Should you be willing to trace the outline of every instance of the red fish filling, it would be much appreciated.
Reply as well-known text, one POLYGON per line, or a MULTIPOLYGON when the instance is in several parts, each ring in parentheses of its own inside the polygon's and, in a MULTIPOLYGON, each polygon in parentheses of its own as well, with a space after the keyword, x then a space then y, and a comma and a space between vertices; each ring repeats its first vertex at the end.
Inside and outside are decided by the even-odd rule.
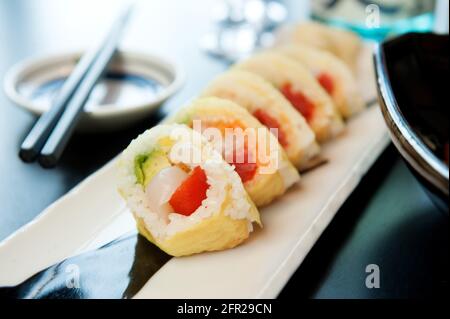
POLYGON ((291 103, 305 118, 308 122, 312 119, 314 111, 314 103, 307 97, 299 91, 294 91, 290 83, 286 83, 288 84, 283 85, 280 89, 282 93, 291 103))
MULTIPOLYGON (((244 146, 241 151, 236 149, 236 145, 231 145, 233 146, 232 151, 232 161, 228 158, 227 154, 223 154, 225 159, 230 164, 235 166, 235 170, 241 179, 243 183, 244 183, 253 179, 256 173, 258 166, 258 164, 249 161, 249 155, 247 142, 246 140, 244 146), (243 159, 236 155, 243 150, 244 154, 243 159)), ((221 121, 212 121, 202 120, 202 130, 211 127, 217 128, 221 130, 222 134, 225 134, 225 130, 229 128, 233 129, 236 128, 240 128, 244 129, 244 126, 237 120, 223 122, 221 121)), ((224 153, 226 153, 225 150, 224 148, 224 153)))
POLYGON ((206 193, 209 187, 206 175, 204 171, 201 167, 197 166, 192 171, 188 178, 179 186, 170 198, 169 203, 175 212, 182 215, 189 216, 197 210, 201 205, 203 200, 207 198, 206 193))
POLYGON ((231 164, 235 166, 235 170, 240 177, 243 183, 252 180, 256 173, 257 169, 257 164, 255 163, 249 162, 249 159, 247 147, 245 147, 243 151, 244 153, 242 157, 242 159, 237 156, 237 152, 234 148, 233 160, 230 164, 231 164))
POLYGON ((319 74, 318 73, 317 78, 318 82, 320 83, 322 87, 326 90, 328 94, 332 95, 334 92, 334 82, 332 78, 329 74, 323 72, 319 74))
POLYGON ((288 142, 286 136, 286 135, 283 130, 282 130, 278 121, 273 117, 263 110, 261 109, 257 109, 253 114, 261 123, 270 129, 271 128, 277 129, 278 135, 278 140, 280 144, 284 147, 288 146, 288 142))

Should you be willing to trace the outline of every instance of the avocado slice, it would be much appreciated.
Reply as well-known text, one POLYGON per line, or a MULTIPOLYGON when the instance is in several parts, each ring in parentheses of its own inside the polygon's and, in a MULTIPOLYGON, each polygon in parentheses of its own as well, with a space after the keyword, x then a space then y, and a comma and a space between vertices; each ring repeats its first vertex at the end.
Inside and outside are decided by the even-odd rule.
POLYGON ((146 186, 156 174, 164 168, 171 166, 169 161, 165 152, 159 149, 156 149, 148 153, 139 155, 135 157, 135 166, 134 170, 135 172, 137 183, 146 186))

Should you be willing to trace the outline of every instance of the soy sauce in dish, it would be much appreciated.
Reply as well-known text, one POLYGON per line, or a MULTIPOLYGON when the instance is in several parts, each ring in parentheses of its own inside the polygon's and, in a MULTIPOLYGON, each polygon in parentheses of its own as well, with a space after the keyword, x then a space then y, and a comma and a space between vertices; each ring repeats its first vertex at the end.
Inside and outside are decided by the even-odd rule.
MULTIPOLYGON (((127 74, 119 72, 108 72, 103 79, 96 86, 90 96, 85 108, 88 112, 96 109, 113 108, 123 108, 129 105, 143 104, 153 100, 164 88, 163 84, 156 80, 148 77, 144 77, 136 74, 127 74)), ((55 96, 61 88, 66 78, 63 77, 52 79, 43 83, 38 86, 34 85, 30 85, 30 87, 21 87, 22 92, 37 104, 43 107, 48 108, 55 96)))

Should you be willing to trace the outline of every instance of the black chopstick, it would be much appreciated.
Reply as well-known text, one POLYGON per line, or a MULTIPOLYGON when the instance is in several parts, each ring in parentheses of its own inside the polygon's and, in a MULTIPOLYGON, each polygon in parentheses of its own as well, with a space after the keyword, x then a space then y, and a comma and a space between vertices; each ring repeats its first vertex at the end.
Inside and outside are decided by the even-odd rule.
MULTIPOLYGON (((33 162, 38 156, 47 139, 54 128, 65 109, 67 104, 80 84, 82 80, 95 61, 107 41, 110 37, 109 33, 103 42, 102 42, 96 47, 84 54, 70 75, 64 83, 59 93, 52 104, 51 108, 40 117, 22 143, 19 153, 19 157, 26 162, 33 162)), ((127 8, 114 25, 123 20, 130 10, 130 8, 127 8)))
POLYGON ((131 11, 131 7, 128 7, 119 17, 115 22, 105 40, 97 51, 96 55, 78 84, 60 113, 60 117, 52 120, 54 124, 53 130, 47 128, 49 136, 47 140, 42 136, 39 140, 39 144, 43 144, 43 147, 37 143, 32 145, 33 152, 39 154, 40 150, 39 162, 42 166, 47 168, 55 166, 59 159, 82 114, 83 108, 97 82, 103 74, 116 51, 117 44, 131 11))
POLYGON ((42 114, 22 143, 19 154, 21 159, 26 162, 33 162, 37 157, 44 144, 61 115, 64 110, 67 103, 92 64, 97 56, 101 46, 98 47, 98 48, 91 50, 84 54, 70 75, 64 83, 59 93, 56 97, 50 109, 46 112, 42 114))

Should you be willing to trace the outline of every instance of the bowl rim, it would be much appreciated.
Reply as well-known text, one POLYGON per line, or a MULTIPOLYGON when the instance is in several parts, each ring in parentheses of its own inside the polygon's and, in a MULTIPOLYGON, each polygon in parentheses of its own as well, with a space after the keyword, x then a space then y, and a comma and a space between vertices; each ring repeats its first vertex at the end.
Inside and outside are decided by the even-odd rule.
MULTIPOLYGON (((137 51, 123 50, 118 50, 116 56, 131 60, 131 59, 145 61, 158 66, 173 76, 173 80, 164 89, 157 93, 153 99, 143 102, 128 104, 124 107, 112 107, 112 104, 105 104, 103 108, 99 108, 85 112, 87 116, 98 119, 115 117, 141 111, 159 105, 180 90, 185 81, 185 75, 180 66, 170 59, 156 55, 137 51)), ((18 106, 40 116, 43 112, 42 107, 38 105, 26 97, 17 90, 17 85, 21 80, 24 75, 42 67, 54 63, 62 63, 80 58, 84 51, 80 50, 66 52, 27 58, 13 65, 7 72, 4 78, 3 85, 4 92, 9 99, 18 106)))
POLYGON ((449 194, 449 167, 431 151, 414 131, 404 117, 393 93, 391 83, 385 62, 386 60, 383 47, 384 43, 376 43, 374 50, 374 56, 377 81, 377 87, 380 100, 380 107, 388 127, 390 134, 395 145, 399 151, 410 165, 425 179, 444 193, 448 198, 449 194))

